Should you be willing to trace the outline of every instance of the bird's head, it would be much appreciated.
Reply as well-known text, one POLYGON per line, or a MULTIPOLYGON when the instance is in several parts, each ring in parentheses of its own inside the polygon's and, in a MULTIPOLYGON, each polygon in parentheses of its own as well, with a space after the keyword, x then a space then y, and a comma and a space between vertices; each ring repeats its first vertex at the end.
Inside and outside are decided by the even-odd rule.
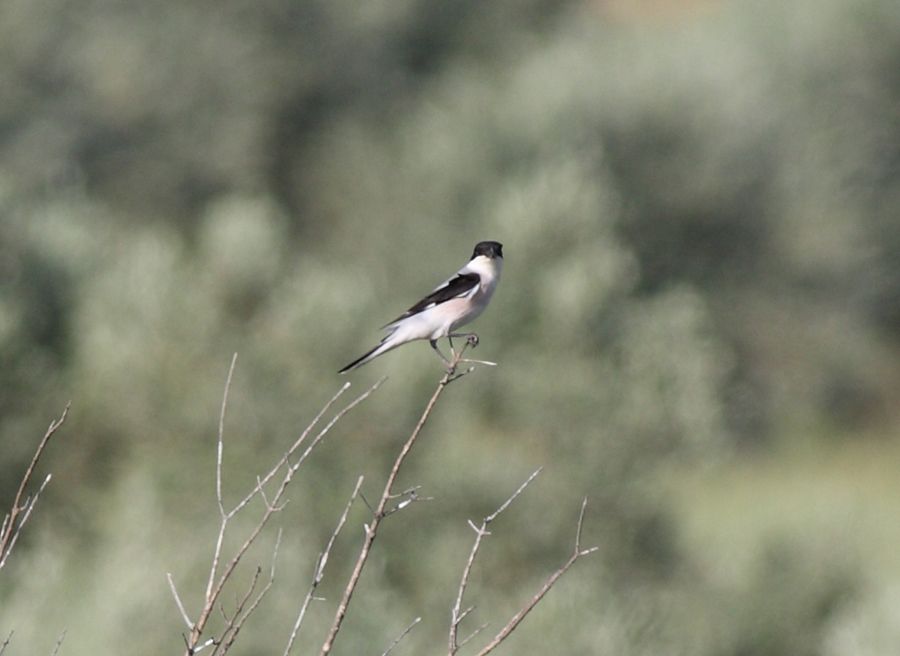
POLYGON ((483 256, 491 259, 498 258, 503 259, 502 247, 501 243, 494 241, 482 241, 475 246, 471 259, 474 259, 479 256, 483 256))

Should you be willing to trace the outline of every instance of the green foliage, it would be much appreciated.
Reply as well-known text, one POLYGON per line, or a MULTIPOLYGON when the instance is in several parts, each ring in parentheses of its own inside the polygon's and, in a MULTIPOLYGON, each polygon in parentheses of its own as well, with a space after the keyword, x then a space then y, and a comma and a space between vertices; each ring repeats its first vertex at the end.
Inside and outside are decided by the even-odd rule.
MULTIPOLYGON (((684 4, 668 16, 633 14, 627 3, 397 2, 125 3, 48 0, 5 3, 0 17, 0 253, 0 499, 8 499, 44 426, 71 397, 72 414, 43 466, 55 474, 21 547, 0 577, 0 631, 17 630, 9 653, 47 653, 65 628, 64 654, 109 654, 138 639, 149 654, 179 650, 181 624, 164 579, 171 570, 192 609, 200 594, 215 532, 214 435, 229 357, 240 353, 226 427, 226 496, 245 490, 344 381, 333 372, 380 337, 376 329, 459 265, 479 238, 503 241, 508 259, 497 297, 475 327, 483 341, 475 355, 501 363, 455 384, 435 413, 403 481, 436 498, 388 521, 338 646, 341 653, 378 653, 415 615, 425 617, 396 653, 421 653, 442 645, 452 597, 472 536, 465 522, 490 512, 538 465, 546 472, 496 525, 472 581, 478 622, 500 627, 569 552, 580 497, 591 497, 584 540, 602 550, 561 583, 505 646, 508 653, 723 654, 890 653, 892 580, 882 581, 857 551, 879 538, 873 529, 821 538, 803 521, 770 538, 765 531, 785 510, 777 500, 740 518, 750 558, 726 540, 704 548, 679 499, 715 528, 736 506, 715 504, 717 491, 671 499, 672 479, 711 469, 742 477, 736 462, 813 432, 813 455, 828 437, 887 431, 897 419, 900 240, 898 191, 900 12, 890 0, 684 4)), ((314 561, 359 473, 374 497, 401 439, 410 430, 441 371, 425 343, 405 347, 353 374, 354 390, 389 372, 385 387, 347 418, 301 473, 284 514, 278 585, 242 636, 244 653, 281 650, 314 561)), ((328 621, 365 515, 357 507, 309 621, 297 651, 309 650, 328 621)), ((270 542, 252 556, 266 564, 270 542)))

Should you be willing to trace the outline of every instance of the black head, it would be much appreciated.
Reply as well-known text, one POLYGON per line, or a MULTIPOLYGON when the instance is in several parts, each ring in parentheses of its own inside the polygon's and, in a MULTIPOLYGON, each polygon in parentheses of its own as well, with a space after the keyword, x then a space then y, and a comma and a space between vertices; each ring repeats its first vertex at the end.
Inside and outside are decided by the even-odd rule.
POLYGON ((495 258, 503 258, 502 247, 501 243, 494 241, 482 241, 475 245, 472 257, 470 259, 480 256, 484 256, 492 259, 495 258))

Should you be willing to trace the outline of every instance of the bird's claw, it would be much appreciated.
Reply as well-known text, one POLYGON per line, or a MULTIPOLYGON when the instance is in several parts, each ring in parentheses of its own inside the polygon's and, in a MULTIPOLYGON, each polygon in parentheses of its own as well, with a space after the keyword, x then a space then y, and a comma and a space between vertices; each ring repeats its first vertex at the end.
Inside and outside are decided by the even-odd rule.
POLYGON ((473 333, 469 333, 466 337, 467 344, 473 348, 477 347, 479 343, 479 338, 477 334, 473 333))

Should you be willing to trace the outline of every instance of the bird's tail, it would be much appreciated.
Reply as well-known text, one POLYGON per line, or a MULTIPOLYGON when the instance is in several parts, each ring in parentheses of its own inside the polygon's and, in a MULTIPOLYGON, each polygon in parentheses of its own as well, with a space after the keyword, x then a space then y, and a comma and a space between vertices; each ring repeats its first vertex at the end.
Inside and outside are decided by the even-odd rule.
POLYGON ((343 374, 348 372, 363 365, 382 354, 400 345, 400 344, 394 341, 390 340, 390 334, 384 340, 372 349, 340 370, 338 373, 343 374))

